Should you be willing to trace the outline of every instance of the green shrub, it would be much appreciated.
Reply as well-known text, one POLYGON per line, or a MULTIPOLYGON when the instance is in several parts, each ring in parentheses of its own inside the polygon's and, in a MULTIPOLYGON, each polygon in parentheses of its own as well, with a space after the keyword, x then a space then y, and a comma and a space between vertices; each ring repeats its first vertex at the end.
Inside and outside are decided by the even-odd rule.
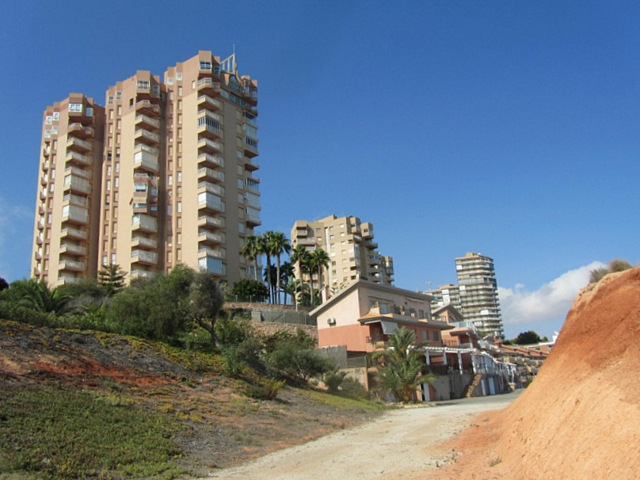
POLYGON ((270 352, 267 358, 267 368, 271 371, 272 375, 279 376, 285 376, 297 382, 305 384, 313 377, 320 376, 335 369, 334 363, 330 360, 320 356, 318 352, 314 350, 305 348, 294 341, 284 341, 277 344, 273 351, 270 352))
POLYGON ((252 398, 260 400, 276 400, 279 390, 287 383, 283 380, 269 379, 268 380, 248 385, 245 390, 246 395, 252 398))
POLYGON ((341 386, 346 376, 346 372, 336 371, 325 374, 324 378, 324 382, 327 388, 330 393, 336 393, 340 390, 340 386, 341 386))

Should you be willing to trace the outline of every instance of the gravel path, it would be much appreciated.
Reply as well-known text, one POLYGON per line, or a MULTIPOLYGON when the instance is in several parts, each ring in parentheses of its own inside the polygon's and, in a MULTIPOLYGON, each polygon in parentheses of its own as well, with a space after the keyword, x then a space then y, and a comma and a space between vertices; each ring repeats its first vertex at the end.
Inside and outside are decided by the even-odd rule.
POLYGON ((436 478, 436 467, 451 460, 452 454, 447 452, 435 452, 433 447, 450 438, 469 425, 470 421, 477 413, 504 408, 516 398, 519 392, 505 395, 439 402, 432 406, 421 406, 394 410, 368 424, 329 435, 303 445, 278 451, 241 466, 212 473, 211 478, 254 480, 368 480, 376 479, 395 480, 415 478, 416 474, 426 469, 432 469, 433 475, 423 478, 436 478))

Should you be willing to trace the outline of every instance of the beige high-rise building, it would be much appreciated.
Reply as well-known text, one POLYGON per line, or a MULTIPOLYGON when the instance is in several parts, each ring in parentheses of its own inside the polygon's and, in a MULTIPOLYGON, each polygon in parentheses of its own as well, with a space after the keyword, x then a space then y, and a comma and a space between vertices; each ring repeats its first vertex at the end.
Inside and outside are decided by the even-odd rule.
POLYGON ((103 149, 104 109, 92 100, 79 93, 72 93, 68 98, 47 107, 43 115, 43 126, 42 133, 31 267, 32 276, 52 284, 58 284, 78 278, 95 276, 99 228, 100 194, 100 161, 103 149))
POLYGON ((370 222, 362 222, 358 217, 352 216, 338 217, 332 215, 317 221, 311 222, 300 220, 296 221, 291 231, 291 243, 294 248, 300 244, 310 251, 320 248, 326 251, 330 258, 329 267, 324 271, 323 284, 327 289, 326 295, 331 296, 344 288, 352 282, 358 279, 368 280, 383 285, 389 285, 393 283, 393 257, 383 256, 377 250, 378 244, 374 241, 373 226, 370 222))
MULTIPOLYGON (((117 264, 132 277, 149 275, 158 271, 167 271, 179 264, 210 272, 230 283, 252 275, 240 251, 246 235, 250 235, 260 223, 259 179, 255 176, 257 149, 257 81, 238 74, 234 55, 223 61, 206 50, 193 57, 172 67, 165 72, 163 80, 147 71, 138 71, 135 75, 108 88, 105 108, 95 108, 97 139, 89 156, 94 186, 83 196, 91 207, 91 221, 81 229, 94 246, 87 254, 85 268, 61 277, 58 263, 37 263, 40 217, 36 218, 33 273, 53 285, 93 276, 102 265, 117 264)), ((62 204, 62 198, 55 189, 50 197, 52 210, 57 211, 62 204)), ((59 109, 64 111, 65 102, 61 102, 59 109)))

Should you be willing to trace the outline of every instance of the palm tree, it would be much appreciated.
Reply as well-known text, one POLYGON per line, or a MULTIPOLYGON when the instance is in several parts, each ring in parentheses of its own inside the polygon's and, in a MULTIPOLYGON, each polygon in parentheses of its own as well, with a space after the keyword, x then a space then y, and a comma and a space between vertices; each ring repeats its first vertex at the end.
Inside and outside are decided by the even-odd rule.
POLYGON ((33 279, 24 281, 23 297, 19 302, 19 304, 37 311, 45 313, 52 313, 59 315, 65 312, 70 299, 70 297, 57 288, 50 289, 45 282, 33 279))
MULTIPOLYGON (((309 253, 306 248, 302 245, 298 245, 292 249, 290 258, 292 263, 297 264, 297 270, 299 277, 299 279, 302 283, 303 273, 303 265, 308 261, 309 257, 309 253)), ((296 309, 298 304, 298 290, 296 289, 294 293, 296 309)))
MULTIPOLYGON (((318 274, 318 284, 319 298, 321 304, 323 300, 322 293, 322 276, 324 268, 328 267, 330 262, 330 258, 328 254, 322 248, 318 248, 310 253, 310 269, 312 273, 315 269, 318 274)), ((312 302, 313 300, 313 294, 312 296, 312 302)))
POLYGON ((246 259, 249 263, 253 261, 254 265, 254 280, 258 281, 258 257, 260 253, 259 244, 259 237, 255 235, 249 235, 245 238, 245 242, 241 250, 241 253, 246 259))
POLYGON ((374 352, 371 356, 378 364, 378 371, 376 375, 379 390, 391 393, 396 399, 406 403, 414 401, 416 389, 423 383, 433 383, 436 377, 432 374, 422 375, 422 363, 419 352, 415 349, 416 333, 403 327, 393 331, 384 349, 374 352))
MULTIPOLYGON (((271 279, 271 260, 270 239, 273 233, 272 231, 268 231, 258 237, 258 244, 257 254, 264 254, 266 258, 266 267, 267 269, 264 273, 264 278, 267 279, 271 279)), ((271 291, 270 282, 267 280, 267 285, 271 291)), ((272 300, 272 295, 270 297, 272 300)))
POLYGON ((286 288, 289 284, 290 280, 294 279, 294 270, 293 266, 291 262, 285 261, 281 266, 279 279, 282 290, 284 294, 284 298, 283 303, 287 305, 287 294, 291 293, 293 292, 286 288))
POLYGON ((280 303, 280 270, 281 266, 280 259, 282 253, 289 253, 291 249, 290 242, 282 232, 267 232, 271 234, 268 240, 270 253, 275 256, 276 260, 276 303, 280 303))

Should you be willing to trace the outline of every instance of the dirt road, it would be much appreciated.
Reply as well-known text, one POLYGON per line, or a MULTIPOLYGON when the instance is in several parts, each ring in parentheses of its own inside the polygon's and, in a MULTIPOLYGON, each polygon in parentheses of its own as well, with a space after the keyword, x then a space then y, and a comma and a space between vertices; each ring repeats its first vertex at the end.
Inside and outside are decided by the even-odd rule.
POLYGON ((518 393, 497 396, 439 402, 434 407, 422 406, 395 410, 368 424, 329 435, 303 445, 276 452, 239 467, 213 472, 211 477, 224 479, 263 480, 370 480, 376 479, 397 480, 414 478, 423 471, 425 479, 439 479, 437 467, 451 460, 453 452, 436 451, 435 446, 451 437, 467 426, 477 413, 503 408, 517 398, 518 393))

